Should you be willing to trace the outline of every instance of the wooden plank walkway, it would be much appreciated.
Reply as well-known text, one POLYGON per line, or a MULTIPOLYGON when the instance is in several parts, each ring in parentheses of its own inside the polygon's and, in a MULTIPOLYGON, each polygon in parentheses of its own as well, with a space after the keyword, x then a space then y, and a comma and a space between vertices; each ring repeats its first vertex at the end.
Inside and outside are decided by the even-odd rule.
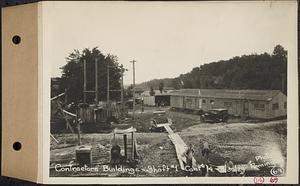
POLYGON ((169 134, 174 133, 172 129, 171 129, 169 125, 164 125, 164 127, 169 134))
MULTIPOLYGON (((170 126, 166 125, 168 126, 164 126, 165 130, 167 131, 169 135, 168 136, 172 142, 174 144, 177 156, 178 162, 179 160, 180 168, 183 170, 185 170, 185 166, 187 162, 186 158, 185 153, 188 148, 188 147, 179 135, 173 131, 170 127, 170 126)), ((196 161, 193 156, 193 167, 197 166, 196 163, 196 161)))

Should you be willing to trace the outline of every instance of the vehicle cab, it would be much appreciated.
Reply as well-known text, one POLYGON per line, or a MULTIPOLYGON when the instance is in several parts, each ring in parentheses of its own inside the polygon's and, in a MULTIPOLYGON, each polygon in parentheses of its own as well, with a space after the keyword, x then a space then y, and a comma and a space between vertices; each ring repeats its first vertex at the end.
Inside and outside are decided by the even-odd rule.
POLYGON ((150 119, 150 128, 149 128, 151 132, 165 132, 165 130, 164 126, 168 126, 172 125, 172 120, 165 115, 165 111, 164 113, 160 112, 158 113, 153 114, 155 115, 154 117, 150 119))
POLYGON ((209 110, 202 115, 202 117, 203 121, 208 122, 218 123, 219 122, 227 122, 228 120, 228 110, 226 109, 213 109, 209 110))

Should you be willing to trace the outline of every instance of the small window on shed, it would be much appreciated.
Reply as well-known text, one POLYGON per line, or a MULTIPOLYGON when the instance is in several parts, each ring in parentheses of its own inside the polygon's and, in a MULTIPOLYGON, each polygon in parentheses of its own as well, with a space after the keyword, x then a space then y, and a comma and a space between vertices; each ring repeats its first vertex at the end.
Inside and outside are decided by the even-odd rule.
POLYGON ((287 102, 284 102, 284 109, 288 108, 287 107, 287 102))
POLYGON ((256 103, 254 105, 254 109, 259 110, 260 110, 264 111, 265 107, 265 105, 264 104, 256 103))
POLYGON ((279 108, 279 104, 278 103, 274 103, 273 105, 272 103, 272 110, 278 110, 279 108))
POLYGON ((202 103, 205 104, 206 103, 206 99, 202 99, 202 103))
POLYGON ((186 103, 192 103, 192 98, 187 98, 185 99, 186 103))
POLYGON ((224 106, 227 107, 232 107, 232 102, 224 102, 224 106))

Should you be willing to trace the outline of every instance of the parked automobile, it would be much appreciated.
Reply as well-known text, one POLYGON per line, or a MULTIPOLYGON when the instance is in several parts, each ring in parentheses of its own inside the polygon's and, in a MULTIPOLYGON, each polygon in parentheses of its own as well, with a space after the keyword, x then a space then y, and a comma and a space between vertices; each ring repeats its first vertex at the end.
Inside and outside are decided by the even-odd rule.
POLYGON ((172 125, 172 120, 169 118, 165 116, 157 116, 159 117, 155 117, 150 120, 150 131, 153 132, 165 132, 165 130, 164 126, 168 126, 172 125))
POLYGON ((228 120, 228 110, 226 109, 211 109, 206 112, 202 113, 201 118, 203 121, 208 122, 218 123, 219 122, 227 122, 228 120))
POLYGON ((155 110, 157 111, 153 111, 153 115, 157 116, 161 116, 166 115, 166 111, 162 110, 155 110))
MULTIPOLYGON (((133 107, 133 99, 130 99, 125 102, 125 106, 129 109, 132 109, 133 107)), ((142 104, 143 100, 140 98, 135 98, 135 105, 142 104)))

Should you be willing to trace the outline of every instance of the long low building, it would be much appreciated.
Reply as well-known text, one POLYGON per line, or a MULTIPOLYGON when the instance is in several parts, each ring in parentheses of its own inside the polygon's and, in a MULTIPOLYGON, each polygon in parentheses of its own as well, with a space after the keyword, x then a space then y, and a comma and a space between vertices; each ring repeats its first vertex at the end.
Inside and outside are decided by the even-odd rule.
POLYGON ((217 89, 179 89, 181 90, 176 90, 171 93, 170 104, 171 107, 175 108, 193 110, 199 110, 201 109, 205 111, 215 108, 224 108, 228 109, 229 114, 253 118, 269 119, 286 116, 287 114, 287 97, 281 91, 277 90, 239 90, 217 89))

